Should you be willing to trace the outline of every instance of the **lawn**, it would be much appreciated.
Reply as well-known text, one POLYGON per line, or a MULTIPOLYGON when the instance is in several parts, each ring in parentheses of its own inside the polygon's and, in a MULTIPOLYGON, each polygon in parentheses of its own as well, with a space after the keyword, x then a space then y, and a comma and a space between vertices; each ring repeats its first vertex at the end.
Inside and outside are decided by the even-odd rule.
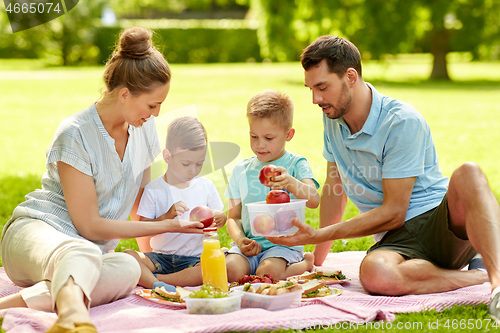
MULTIPOLYGON (((495 163, 499 154, 500 130, 500 63, 470 63, 457 56, 451 56, 449 70, 454 82, 431 82, 426 80, 431 70, 431 60, 427 55, 417 56, 400 56, 383 62, 371 61, 363 63, 363 75, 365 80, 373 84, 381 93, 410 103, 420 111, 429 123, 437 149, 442 171, 448 177, 462 162, 471 161, 478 163, 487 175, 496 197, 500 199, 500 171, 495 163)), ((41 62, 1 60, 0 65, 0 114, 2 121, 0 125, 0 154, 0 226, 6 222, 15 206, 22 201, 24 195, 40 186, 40 179, 45 167, 45 151, 59 122, 69 115, 86 107, 98 99, 103 88, 101 67, 71 68, 45 68, 41 62)), ((248 138, 248 127, 245 115, 246 103, 251 96, 265 89, 277 89, 288 93, 295 102, 294 126, 296 130, 295 138, 286 145, 288 150, 304 155, 308 159, 319 182, 324 182, 326 163, 322 156, 322 126, 320 109, 311 103, 311 95, 303 83, 303 72, 299 63, 261 64, 172 65, 173 78, 170 93, 162 108, 160 119, 165 119, 177 109, 194 104, 200 119, 207 129, 210 141, 235 142, 242 151, 236 160, 251 156, 248 138)), ((440 313, 433 311, 415 314, 397 315, 397 323, 423 322, 423 331, 449 331, 443 325, 450 319, 487 319, 486 306, 471 307, 455 307, 440 313), (438 320, 441 324, 439 330, 429 328, 427 324, 438 320)), ((337 240, 332 247, 332 251, 365 250, 374 242, 370 236, 358 239, 337 240)), ((214 182, 222 195, 225 185, 222 171, 218 170, 208 175, 214 182)), ((318 225, 318 210, 307 210, 306 219, 313 227, 318 225)), ((119 250, 136 246, 135 240, 121 240, 119 250)), ((358 212, 350 202, 344 218, 352 217, 358 212)), ((230 241, 224 228, 220 235, 225 246, 230 241)), ((381 331, 380 328, 362 327, 354 331, 381 331)), ((224 169, 230 175, 231 164, 224 169)), ((312 251, 312 245, 305 248, 312 251)))

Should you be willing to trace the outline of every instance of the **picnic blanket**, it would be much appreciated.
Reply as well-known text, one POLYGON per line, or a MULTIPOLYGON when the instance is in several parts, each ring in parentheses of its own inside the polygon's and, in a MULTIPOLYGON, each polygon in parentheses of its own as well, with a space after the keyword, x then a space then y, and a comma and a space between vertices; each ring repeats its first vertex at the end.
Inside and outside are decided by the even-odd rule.
MULTIPOLYGON (((100 333, 127 332, 147 333, 158 332, 214 332, 237 331, 261 331, 265 330, 317 328, 335 327, 335 323, 348 322, 352 325, 358 325, 375 320, 391 321, 395 319, 395 313, 415 312, 433 309, 440 310, 455 304, 469 304, 488 303, 491 287, 489 283, 437 294, 413 295, 394 297, 368 295, 359 283, 359 265, 365 254, 364 250, 353 252, 330 253, 321 269, 330 270, 341 270, 352 281, 332 286, 343 290, 342 295, 315 299, 302 303, 300 307, 276 311, 269 311, 261 309, 247 309, 220 315, 188 315, 186 310, 150 301, 134 294, 109 304, 91 308, 90 313, 93 322, 100 333)), ((4 318, 2 328, 8 333, 22 333, 44 332, 53 325, 56 319, 56 314, 24 308, 1 310, 0 315, 4 318)), ((4 270, 0 267, 0 298, 20 290, 7 277, 4 270)))

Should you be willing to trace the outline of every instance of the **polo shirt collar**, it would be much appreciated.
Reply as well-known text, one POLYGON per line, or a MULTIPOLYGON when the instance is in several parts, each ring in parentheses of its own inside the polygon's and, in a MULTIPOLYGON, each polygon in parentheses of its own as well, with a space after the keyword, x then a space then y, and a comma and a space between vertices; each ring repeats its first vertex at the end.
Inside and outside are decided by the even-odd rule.
MULTIPOLYGON (((356 138, 359 134, 364 133, 372 136, 375 134, 378 120, 381 112, 382 106, 382 95, 369 83, 365 82, 366 85, 371 89, 372 93, 372 102, 369 114, 361 130, 357 133, 351 135, 356 138)), ((349 131, 349 129, 343 117, 336 120, 340 125, 349 131)))
POLYGON ((381 112, 382 106, 382 96, 369 82, 365 84, 371 89, 372 93, 372 102, 368 118, 366 120, 360 132, 362 132, 372 136, 375 134, 378 120, 381 112))

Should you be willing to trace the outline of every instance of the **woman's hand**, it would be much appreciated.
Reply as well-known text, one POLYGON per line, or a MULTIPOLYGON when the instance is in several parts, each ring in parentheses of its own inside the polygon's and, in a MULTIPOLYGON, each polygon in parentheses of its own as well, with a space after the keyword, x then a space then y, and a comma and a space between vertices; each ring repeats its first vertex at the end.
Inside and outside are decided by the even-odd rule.
POLYGON ((203 233, 203 229, 204 227, 203 223, 202 223, 198 221, 194 221, 175 219, 168 219, 159 222, 166 223, 167 225, 168 230, 166 232, 189 233, 203 233))

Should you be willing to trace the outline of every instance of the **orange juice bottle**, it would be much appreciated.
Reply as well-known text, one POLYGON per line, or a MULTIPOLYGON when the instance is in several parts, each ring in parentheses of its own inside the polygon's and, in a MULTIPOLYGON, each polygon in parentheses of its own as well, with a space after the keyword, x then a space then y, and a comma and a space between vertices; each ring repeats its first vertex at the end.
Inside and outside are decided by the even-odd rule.
POLYGON ((203 251, 201 256, 201 260, 203 283, 209 283, 216 287, 220 288, 224 291, 228 291, 228 284, 225 260, 225 256, 220 247, 220 243, 216 228, 204 228, 203 245, 203 251))

